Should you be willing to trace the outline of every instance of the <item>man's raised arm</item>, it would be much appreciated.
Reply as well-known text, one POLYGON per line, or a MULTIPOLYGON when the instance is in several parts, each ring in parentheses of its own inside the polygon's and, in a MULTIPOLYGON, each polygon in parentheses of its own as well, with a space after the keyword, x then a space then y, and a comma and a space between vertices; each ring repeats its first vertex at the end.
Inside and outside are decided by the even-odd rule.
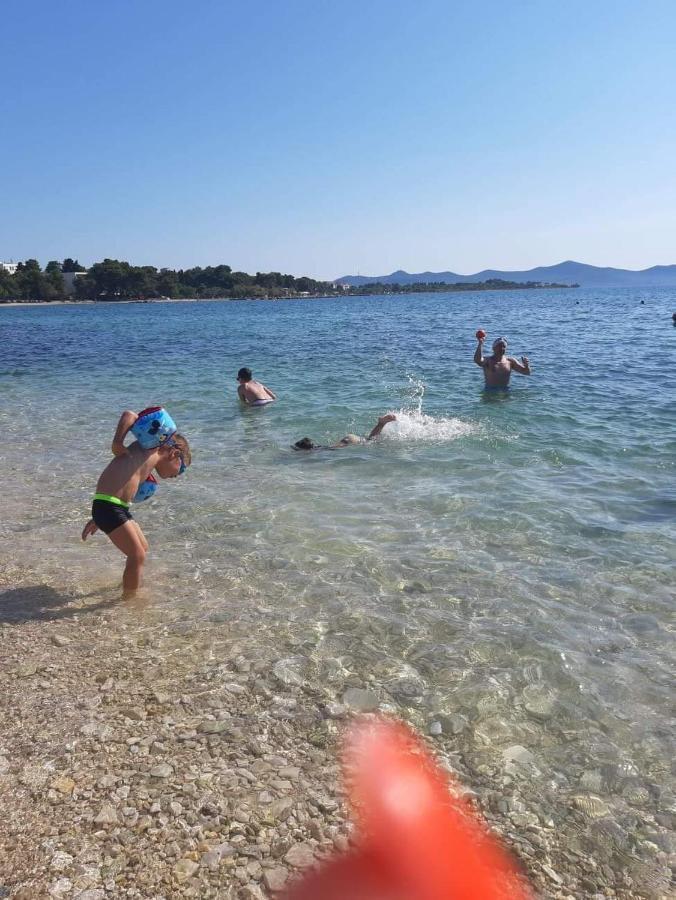
POLYGON ((509 357, 510 366, 512 370, 525 375, 530 375, 531 373, 528 357, 522 355, 522 362, 520 363, 514 358, 509 357))
POLYGON ((483 367, 484 363, 483 351, 483 338, 478 338, 477 348, 476 348, 473 359, 475 363, 481 367, 483 367))

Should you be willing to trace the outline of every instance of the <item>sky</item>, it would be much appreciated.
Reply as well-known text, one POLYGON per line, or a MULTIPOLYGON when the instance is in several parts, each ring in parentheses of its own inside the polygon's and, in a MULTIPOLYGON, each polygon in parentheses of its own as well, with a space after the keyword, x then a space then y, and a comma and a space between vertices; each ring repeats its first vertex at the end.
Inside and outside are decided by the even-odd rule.
POLYGON ((671 0, 509 0, 413 0, 246 0, 107 0, 3 0, 0 33, 0 260, 78 258, 85 266, 106 257, 172 269, 225 263, 242 272, 273 271, 330 279, 349 274, 383 275, 397 269, 472 273, 484 268, 523 269, 567 260, 637 269, 676 262, 676 4, 671 0))

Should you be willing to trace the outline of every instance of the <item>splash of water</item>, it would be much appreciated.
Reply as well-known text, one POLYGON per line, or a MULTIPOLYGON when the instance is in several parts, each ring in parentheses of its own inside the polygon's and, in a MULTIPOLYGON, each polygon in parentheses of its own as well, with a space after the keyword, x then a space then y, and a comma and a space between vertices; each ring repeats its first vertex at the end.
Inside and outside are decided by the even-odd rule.
POLYGON ((477 426, 457 418, 449 417, 436 417, 427 415, 418 410, 412 411, 403 409, 396 412, 397 420, 388 425, 383 434, 384 439, 406 442, 415 441, 442 442, 451 441, 477 431, 477 426))
POLYGON ((406 393, 409 398, 410 396, 411 404, 419 416, 422 415, 422 405, 426 386, 424 381, 418 376, 408 373, 407 378, 409 383, 409 387, 406 393))

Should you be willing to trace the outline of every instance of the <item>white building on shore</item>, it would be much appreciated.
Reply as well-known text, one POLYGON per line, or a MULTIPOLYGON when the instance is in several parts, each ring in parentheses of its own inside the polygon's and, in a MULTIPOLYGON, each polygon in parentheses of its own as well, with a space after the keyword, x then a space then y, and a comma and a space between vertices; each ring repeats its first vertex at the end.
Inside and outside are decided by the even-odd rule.
POLYGON ((8 272, 10 275, 14 275, 17 270, 18 264, 11 262, 4 262, 0 261, 0 270, 8 272))

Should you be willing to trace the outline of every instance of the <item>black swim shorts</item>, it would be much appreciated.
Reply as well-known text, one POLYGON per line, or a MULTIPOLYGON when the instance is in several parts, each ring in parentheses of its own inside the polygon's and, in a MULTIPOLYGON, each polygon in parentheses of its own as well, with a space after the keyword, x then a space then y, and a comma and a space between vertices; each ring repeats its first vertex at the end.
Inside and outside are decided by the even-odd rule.
POLYGON ((133 519, 128 507, 119 505, 104 500, 94 499, 92 506, 92 518, 96 526, 105 533, 109 534, 121 525, 133 519))

